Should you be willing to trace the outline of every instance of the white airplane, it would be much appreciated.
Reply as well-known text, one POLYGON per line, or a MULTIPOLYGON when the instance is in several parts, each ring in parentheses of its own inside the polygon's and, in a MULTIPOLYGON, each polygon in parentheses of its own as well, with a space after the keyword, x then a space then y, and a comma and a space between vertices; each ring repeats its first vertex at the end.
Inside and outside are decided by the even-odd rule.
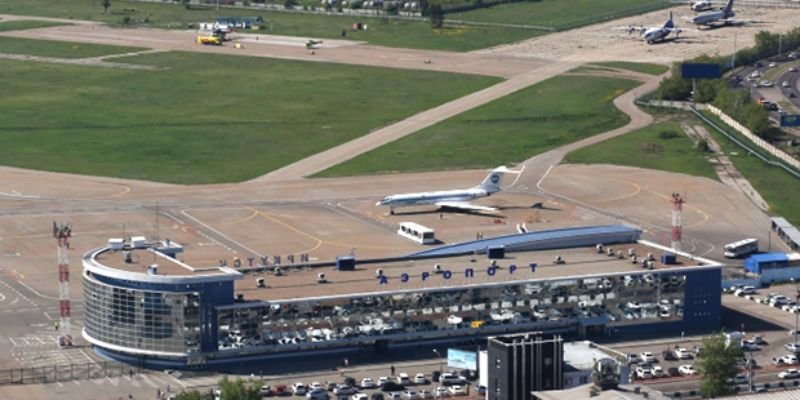
POLYGON ((696 1, 690 1, 689 4, 691 9, 696 12, 704 11, 712 9, 712 2, 709 0, 698 0, 696 1))
POLYGON ((520 174, 524 171, 524 168, 520 170, 513 170, 509 169, 504 166, 493 169, 481 183, 480 185, 467 189, 427 192, 400 194, 391 195, 376 203, 376 206, 390 206, 390 214, 394 214, 394 208, 407 206, 426 205, 432 204, 443 209, 448 209, 470 211, 497 211, 497 208, 475 205, 467 201, 489 196, 502 190, 500 186, 505 173, 520 174))
POLYGON ((731 24, 740 22, 732 19, 735 15, 733 8, 733 0, 728 0, 724 8, 717 11, 711 11, 699 14, 689 19, 692 24, 710 26, 717 22, 721 22, 725 25, 731 24))
POLYGON ((641 36, 650 44, 665 40, 670 33, 675 32, 676 38, 683 30, 677 27, 673 21, 672 11, 670 12, 668 21, 666 21, 664 25, 660 27, 656 27, 630 26, 626 28, 620 28, 627 30, 629 34, 635 31, 639 31, 641 36))

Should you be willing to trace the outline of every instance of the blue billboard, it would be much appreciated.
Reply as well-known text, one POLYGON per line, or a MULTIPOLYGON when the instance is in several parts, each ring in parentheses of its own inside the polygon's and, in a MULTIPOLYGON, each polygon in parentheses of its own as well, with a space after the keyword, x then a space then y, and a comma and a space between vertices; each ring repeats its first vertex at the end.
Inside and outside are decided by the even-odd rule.
POLYGON ((781 115, 780 118, 780 125, 781 127, 785 127, 800 126, 800 115, 781 115))
POLYGON ((476 351, 467 351, 456 349, 450 349, 449 347, 447 354, 447 361, 448 367, 459 369, 465 369, 475 371, 477 371, 477 355, 476 351))
POLYGON ((681 76, 685 79, 715 79, 721 76, 720 66, 718 64, 710 63, 681 63, 681 76))

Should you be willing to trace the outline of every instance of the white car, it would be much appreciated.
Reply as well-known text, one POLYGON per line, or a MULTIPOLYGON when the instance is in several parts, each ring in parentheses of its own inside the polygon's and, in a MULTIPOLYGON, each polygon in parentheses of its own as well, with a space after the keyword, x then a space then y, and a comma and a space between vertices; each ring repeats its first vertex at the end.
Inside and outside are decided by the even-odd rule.
POLYGON ((358 393, 351 396, 351 400, 369 400, 369 396, 366 394, 362 393, 358 393))
POLYGON ((407 385, 411 384, 411 382, 407 373, 399 373, 397 377, 396 378, 397 383, 403 385, 407 385))
POLYGON ((457 396, 466 395, 466 392, 464 387, 459 385, 453 385, 448 388, 449 393, 453 396, 457 396))
POLYGON ((323 389, 323 387, 321 383, 319 382, 312 382, 309 386, 309 388, 307 389, 312 390, 323 389))
POLYGON ((419 396, 417 392, 413 390, 407 390, 402 393, 404 400, 418 400, 419 396))
POLYGON ((300 382, 296 382, 291 386, 291 390, 293 394, 301 396, 306 394, 307 390, 307 388, 304 383, 300 382))
POLYGON ((363 388, 374 388, 377 386, 375 382, 372 378, 366 377, 361 380, 361 385, 359 385, 363 388))
POLYGON ((450 315, 447 319, 447 323, 453 325, 458 325, 462 323, 463 322, 463 318, 459 316, 454 315, 450 315))
POLYGON ((641 352, 640 355, 642 362, 647 363, 651 363, 656 362, 656 359, 654 355, 650 352, 641 352))
POLYGON ((759 86, 764 87, 770 87, 774 86, 774 83, 772 81, 766 80, 761 80, 763 81, 759 82, 759 86))
POLYGON ((681 375, 695 375, 698 373, 697 372, 693 366, 694 365, 682 365, 680 366, 679 366, 678 370, 681 375))
POLYGON ((792 365, 800 363, 800 361, 796 355, 792 354, 788 354, 783 356, 779 359, 785 364, 792 365))
POLYGON ((772 68, 777 66, 778 64, 776 62, 772 62, 768 64, 768 68, 772 68))
POLYGON ((791 86, 790 85, 788 81, 783 81, 781 85, 783 88, 787 88, 791 86))
POLYGON ((403 398, 401 393, 397 392, 386 393, 386 398, 389 400, 402 400, 403 398))
POLYGON ((322 389, 315 389, 308 391, 305 396, 309 400, 329 400, 329 396, 326 390, 322 389))
POLYGON ((778 377, 782 379, 792 379, 800 377, 800 370, 796 369, 787 369, 778 373, 778 377))
POLYGON ((418 373, 414 376, 413 381, 414 384, 423 385, 427 383, 427 380, 424 374, 425 373, 418 373))
POLYGON ((658 366, 652 366, 651 369, 651 374, 652 374, 654 378, 659 378, 664 376, 664 372, 662 367, 658 366))
POLYGON ((636 300, 632 300, 628 302, 627 301, 626 306, 627 308, 633 310, 638 310, 641 308, 641 304, 637 301, 636 300))
POLYGON ((384 376, 378 378, 378 386, 382 386, 389 381, 389 378, 384 376))
POLYGON ((679 359, 691 359, 692 357, 691 353, 685 348, 679 348, 675 350, 675 356, 679 359))
POLYGON ((418 392, 420 399, 430 399, 434 398, 433 394, 431 391, 425 390, 421 390, 418 392))
POLYGON ((436 398, 440 398, 449 396, 449 393, 447 387, 437 386, 434 391, 434 395, 436 398))
POLYGON ((637 378, 642 379, 650 379, 654 377, 652 373, 650 368, 644 367, 636 367, 635 371, 637 378))

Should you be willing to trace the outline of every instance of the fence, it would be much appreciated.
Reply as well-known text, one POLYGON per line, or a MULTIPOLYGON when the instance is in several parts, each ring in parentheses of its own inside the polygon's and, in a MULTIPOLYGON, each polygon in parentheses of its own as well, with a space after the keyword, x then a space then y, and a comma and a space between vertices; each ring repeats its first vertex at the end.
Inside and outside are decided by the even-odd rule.
POLYGON ((131 365, 109 361, 103 361, 99 362, 93 362, 47 366, 39 367, 17 368, 0 370, 0 386, 5 385, 38 384, 69 381, 76 380, 84 380, 138 374, 143 370, 131 365))
POLYGON ((707 110, 719 118, 759 147, 767 152, 771 155, 777 158, 796 169, 800 171, 800 161, 799 161, 766 141, 755 135, 748 129, 735 120, 712 105, 707 105, 707 110))

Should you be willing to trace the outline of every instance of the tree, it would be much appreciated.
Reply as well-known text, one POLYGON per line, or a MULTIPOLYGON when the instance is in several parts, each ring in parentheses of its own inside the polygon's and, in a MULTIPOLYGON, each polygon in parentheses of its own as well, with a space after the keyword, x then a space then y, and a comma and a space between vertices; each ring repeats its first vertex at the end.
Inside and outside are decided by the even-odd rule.
POLYGON ((221 392, 221 400, 261 400, 262 396, 260 390, 262 384, 260 381, 246 382, 239 378, 233 381, 229 380, 226 376, 218 382, 221 392))
POLYGON ((727 344, 726 339, 722 333, 718 333, 708 337, 704 338, 702 342, 703 350, 699 356, 698 369, 702 375, 700 393, 705 398, 716 397, 731 393, 733 390, 733 380, 738 372, 737 362, 743 357, 743 353, 738 343, 727 344))
POLYGON ((210 400, 213 396, 206 394, 201 393, 195 389, 190 391, 186 391, 182 392, 175 397, 175 400, 210 400))
POLYGON ((107 14, 111 4, 110 0, 102 0, 102 5, 104 9, 104 14, 107 14))
POLYGON ((431 24, 433 28, 437 29, 442 27, 444 22, 445 17, 444 16, 444 12, 440 4, 434 4, 430 6, 430 12, 429 12, 431 24))

